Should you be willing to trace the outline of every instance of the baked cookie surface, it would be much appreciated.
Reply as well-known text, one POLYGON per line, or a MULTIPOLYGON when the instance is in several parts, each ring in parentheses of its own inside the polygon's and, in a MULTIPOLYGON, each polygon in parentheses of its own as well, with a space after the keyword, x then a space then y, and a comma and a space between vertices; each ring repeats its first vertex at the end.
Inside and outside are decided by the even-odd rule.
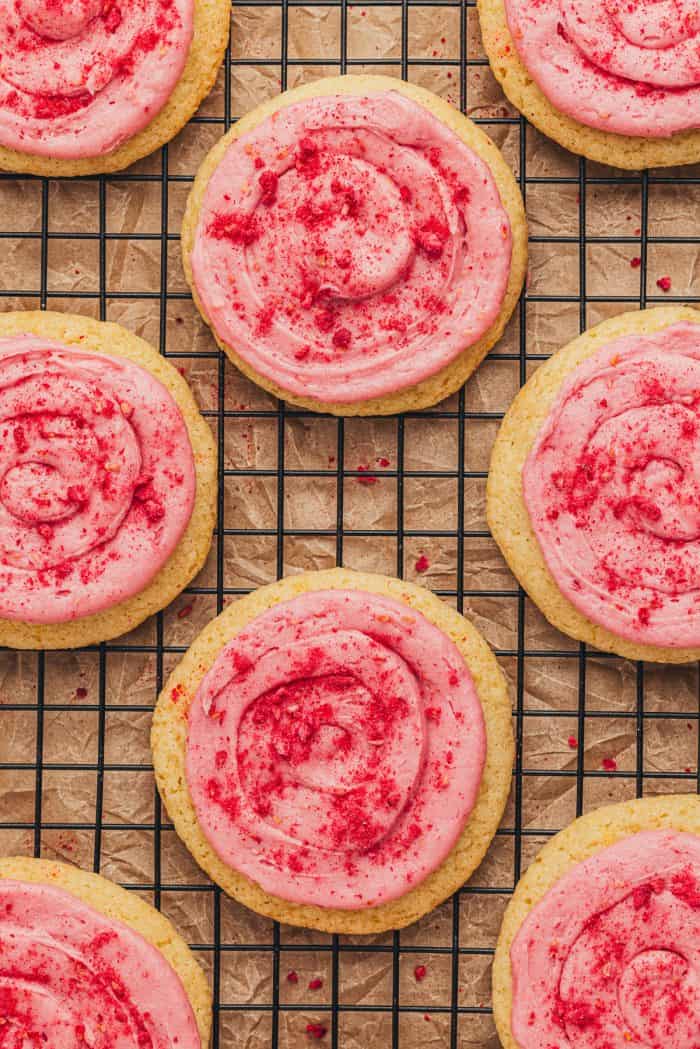
MULTIPOLYGON (((671 60, 671 69, 646 68, 652 61, 660 62, 675 54, 672 46, 638 39, 647 27, 650 36, 658 29, 658 40, 664 40, 670 25, 658 26, 659 17, 669 9, 665 4, 614 5, 583 0, 549 0, 543 5, 528 4, 525 0, 477 0, 483 43, 493 72, 508 99, 535 127, 570 151, 601 163, 631 170, 696 163, 700 158, 700 131, 691 126, 698 110, 699 72, 687 69, 680 57, 671 60), (683 112, 675 104, 672 113, 653 113, 648 99, 675 102, 679 86, 671 82, 682 74, 689 78, 683 112), (507 13, 509 3, 515 14, 538 27, 526 33, 518 29, 519 40, 514 39, 507 13), (619 41, 611 43, 598 23, 602 18, 619 32, 619 41), (607 130, 619 108, 624 133, 607 130), (528 69, 523 59, 525 44, 537 70, 528 69), (670 84, 672 90, 654 89, 654 77, 670 84), (616 57, 623 65, 612 70, 605 65, 616 57), (571 25, 582 30, 582 39, 571 37, 571 25), (686 130, 663 130, 679 125, 686 130), (613 21, 619 14, 622 26, 613 21), (549 94, 542 87, 546 79, 549 94)), ((693 19, 689 20, 687 34, 679 17, 674 14, 671 30, 674 45, 697 49, 693 19)))
POLYGON ((517 396, 507 412, 493 448, 487 488, 487 513, 490 529, 515 576, 553 626, 579 641, 633 659, 679 663, 699 658, 694 595, 696 541, 683 507, 694 490, 695 407, 700 386, 696 354, 700 352, 700 315, 695 309, 668 307, 621 315, 590 329, 542 365, 517 396))
POLYGON ((166 684, 153 715, 152 746, 157 785, 177 832, 198 863, 226 892, 259 913, 287 923, 336 932, 368 933, 406 926, 450 896, 479 865, 498 826, 509 792, 513 754, 510 703, 497 661, 473 626, 425 589, 393 579, 338 569, 290 577, 235 602, 200 634, 166 684), (405 665, 405 646, 415 628, 440 641, 428 651, 421 645, 420 685, 405 665), (398 868, 381 879, 365 854, 378 846, 375 838, 389 843, 398 868), (272 857, 262 874, 243 836, 237 859, 234 844, 249 822, 261 855, 272 857), (433 806, 449 796, 455 809, 462 805, 462 819, 430 815, 433 806), (442 680, 460 717, 432 690, 442 680), (362 628, 362 597, 375 628, 362 628), (244 707, 235 725, 228 715, 238 701, 244 707), (261 878, 269 891, 239 869, 241 865, 261 878), (233 692, 228 691, 231 674, 243 675, 233 692), (420 714, 424 691, 434 704, 420 714), (237 870, 222 858, 230 846, 237 870), (261 624, 280 642, 271 647, 261 624), (344 625, 337 627, 338 603, 343 611, 344 625), (303 682, 298 696, 291 679, 303 682), (386 900, 374 907, 367 896, 386 900), (405 856, 417 856, 413 869, 405 856))
POLYGON ((216 512, 216 447, 184 378, 146 342, 115 324, 50 312, 19 312, 0 315, 0 391, 4 429, 0 499, 3 586, 0 601, 0 644, 16 648, 74 648, 122 635, 168 604, 200 570, 209 550, 216 512))
POLYGON ((697 1002, 685 981, 697 978, 697 903, 700 874, 700 799, 695 794, 648 798, 606 806, 579 818, 549 841, 523 875, 505 912, 493 966, 493 1008, 498 1033, 504 1049, 527 1049, 547 1043, 548 1028, 555 1023, 558 1045, 637 1044, 654 1049, 666 1044, 693 1045, 697 1032, 697 1002), (537 980, 537 1000, 530 1009, 531 979, 537 980), (685 972, 678 959, 683 953, 690 959, 685 972), (686 936, 695 937, 691 950, 684 946, 686 936), (513 1032, 513 1021, 521 1033, 519 1040, 513 1032), (667 998, 670 981, 673 1003, 667 998), (672 1005, 670 1029, 667 1009, 672 1005))
POLYGON ((306 408, 340 415, 389 414, 434 404, 462 385, 500 336, 519 296, 526 268, 527 232, 521 196, 512 174, 494 143, 457 110, 431 93, 391 77, 353 75, 321 80, 284 93, 244 116, 205 158, 189 198, 182 233, 184 267, 195 301, 222 349, 245 375, 276 396, 306 408), (466 221, 472 240, 460 233, 466 221))
MULTIPOLYGON (((120 1038, 120 1032, 93 1028, 92 1001, 104 994, 105 1017, 102 1024, 118 1019, 127 1001, 129 1006, 128 1030, 121 1031, 122 1043, 166 1049, 175 1036, 184 1049, 207 1049, 211 1039, 212 996, 209 984, 195 957, 168 919, 143 900, 105 878, 59 862, 21 857, 0 859, 0 892, 8 906, 3 912, 3 921, 18 921, 20 930, 5 943, 6 962, 10 943, 17 956, 15 962, 18 967, 29 957, 34 970, 49 962, 51 972, 42 978, 42 1005, 35 1034, 39 1039, 42 1025, 51 1025, 55 1045, 77 1044, 70 1024, 83 1024, 89 1037, 99 1039, 106 1034, 120 1038), (70 996, 71 1004, 57 1003, 55 1018, 51 1018, 52 993, 59 997, 70 977, 71 955, 61 953, 67 943, 81 974, 70 996), (106 983, 101 984, 98 972, 114 968, 115 992, 113 998, 106 983), (31 922, 45 921, 44 935, 31 936, 31 922), (144 1012, 154 1011, 147 1030, 142 1026, 144 1012), (42 956, 38 945, 52 943, 46 958, 42 956), (86 972, 96 979, 92 989, 85 985, 86 972), (162 1015, 165 1001, 170 1016, 162 1015)), ((23 1010, 32 1016, 32 981, 29 973, 23 983, 23 1010)), ((4 994, 11 992, 11 978, 4 974, 4 994)))
POLYGON ((61 0, 51 5, 28 2, 9 6, 6 32, 13 31, 13 48, 7 48, 0 85, 0 169, 49 177, 68 177, 120 171, 175 138, 213 87, 229 38, 230 0, 170 0, 165 4, 149 0, 61 0))

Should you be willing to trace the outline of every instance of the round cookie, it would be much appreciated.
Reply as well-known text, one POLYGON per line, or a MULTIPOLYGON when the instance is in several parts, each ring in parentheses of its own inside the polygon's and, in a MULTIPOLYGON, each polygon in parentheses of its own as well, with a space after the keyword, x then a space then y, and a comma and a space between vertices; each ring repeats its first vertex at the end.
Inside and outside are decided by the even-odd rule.
POLYGON ((212 1018, 212 993, 205 975, 188 946, 167 918, 133 892, 129 892, 103 877, 60 862, 22 857, 0 858, 0 879, 43 884, 54 887, 70 894, 107 918, 127 925, 157 949, 177 975, 187 995, 195 1018, 203 1049, 210 1045, 212 1018))
POLYGON ((531 598, 553 626, 577 640, 630 659, 670 663, 683 663, 700 659, 700 649, 661 646, 628 640, 587 618, 559 589, 546 564, 523 497, 522 471, 535 441, 567 377, 586 360, 617 339, 632 335, 650 335, 682 322, 700 325, 700 312, 686 307, 661 307, 644 311, 622 314, 593 327, 555 354, 540 367, 519 393, 506 414, 494 445, 487 484, 487 515, 490 529, 513 573, 531 598))
POLYGON ((602 807, 579 818, 551 839, 538 854, 518 884, 505 912, 492 969, 493 1012, 499 1036, 503 1049, 521 1049, 511 1030, 512 990, 511 947, 526 917, 567 872, 600 851, 642 831, 673 830, 700 836, 700 798, 695 795, 670 795, 635 800, 602 807))
POLYGON ((120 171, 149 155, 174 138, 194 114, 213 87, 229 40, 230 14, 230 0, 194 0, 194 19, 192 40, 183 72, 167 102, 147 126, 112 151, 99 156, 76 159, 68 159, 39 156, 0 146, 0 170, 54 178, 60 178, 91 175, 120 171))
POLYGON ((163 566, 142 591, 103 610, 75 619, 50 623, 29 623, 13 618, 0 618, 0 645, 21 649, 59 649, 80 647, 110 639, 128 632, 173 600, 201 569, 209 550, 216 518, 217 466, 216 448, 210 429, 201 415, 187 383, 171 364, 142 339, 116 324, 97 321, 76 315, 37 311, 0 314, 0 339, 20 335, 31 335, 61 343, 67 347, 120 358, 136 364, 154 376, 174 401, 183 419, 192 451, 195 481, 194 503, 189 521, 177 545, 163 566))
POLYGON ((461 387, 502 334, 518 299, 527 268, 527 228, 522 198, 514 177, 498 148, 485 134, 455 108, 427 90, 391 77, 367 75, 346 75, 316 81, 288 91, 264 103, 243 117, 211 151, 201 166, 189 197, 182 228, 182 248, 185 273, 195 301, 205 320, 212 326, 195 287, 191 260, 200 213, 207 188, 230 144, 284 108, 305 100, 338 96, 370 96, 389 91, 399 92, 425 109, 462 140, 489 168, 511 227, 512 245, 511 263, 504 297, 496 320, 482 336, 439 371, 416 384, 379 397, 344 404, 292 393, 257 371, 213 331, 219 345, 243 374, 278 398, 310 410, 344 416, 363 415, 387 415, 434 405, 461 387))
POLYGON ((558 110, 548 99, 521 61, 508 25, 504 0, 477 0, 483 44, 493 72, 508 99, 540 131, 568 150, 603 164, 631 170, 691 164, 700 162, 700 130, 683 131, 664 138, 646 138, 613 133, 584 125, 558 110))
POLYGON ((425 589, 394 579, 342 569, 335 569, 290 577, 265 587, 232 604, 200 634, 168 681, 156 706, 151 737, 155 775, 160 794, 176 830, 198 863, 226 892, 255 911, 279 921, 326 931, 367 934, 405 927, 446 899, 464 883, 481 861, 497 829, 509 792, 514 751, 511 723, 511 709, 504 678, 486 642, 468 621, 425 589), (189 707, 204 676, 215 661, 222 647, 265 611, 301 595, 330 590, 361 591, 386 597, 411 607, 452 640, 472 676, 485 721, 486 757, 479 792, 464 829, 443 864, 398 899, 359 910, 296 904, 266 893, 258 884, 225 864, 212 848, 199 823, 185 773, 189 707))

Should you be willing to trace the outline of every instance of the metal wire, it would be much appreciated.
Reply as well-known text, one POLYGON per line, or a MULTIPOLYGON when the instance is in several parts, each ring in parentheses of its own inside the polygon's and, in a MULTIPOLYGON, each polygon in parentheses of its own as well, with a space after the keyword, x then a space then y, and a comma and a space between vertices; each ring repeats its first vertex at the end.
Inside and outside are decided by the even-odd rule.
MULTIPOLYGON (((487 471, 470 467, 470 451, 485 441, 482 425, 496 426, 502 413, 468 409, 464 390, 447 406, 395 419, 395 464, 381 471, 382 483, 395 484, 396 524, 391 528, 349 528, 346 521, 346 485, 363 474, 347 464, 348 423, 335 420, 335 463, 326 469, 286 467, 287 428, 303 419, 316 426, 319 418, 282 404, 275 408, 231 408, 224 395, 229 365, 214 349, 192 352, 168 349, 168 309, 190 296, 170 286, 171 251, 179 240, 179 228, 168 223, 170 198, 195 175, 170 172, 172 146, 161 149, 155 168, 80 181, 85 191, 97 184, 98 228, 95 232, 53 230, 50 219, 50 181, 0 175, 0 185, 17 181, 26 194, 40 187, 41 228, 18 232, 0 231, 0 240, 39 244, 35 286, 21 289, 6 278, 0 296, 7 309, 17 304, 79 309, 96 300, 100 319, 106 319, 112 302, 151 301, 158 306, 159 350, 177 363, 195 356, 213 360, 218 382, 216 404, 203 412, 217 429, 219 454, 219 514, 213 580, 188 588, 188 594, 210 600, 215 611, 245 588, 226 585, 225 542, 252 536, 274 539, 276 576, 285 572, 285 544, 302 537, 334 539, 336 562, 342 565, 348 540, 393 541, 395 572, 403 576, 414 541, 441 539, 456 546, 456 586, 439 593, 462 610, 484 600, 513 613, 513 643, 496 652, 512 680, 517 744, 512 803, 494 847, 501 860, 455 895, 436 935, 428 919, 417 931, 357 941, 347 937, 304 936, 267 922, 267 934, 253 940, 227 938, 224 922, 228 901, 204 879, 169 880, 165 854, 173 836, 154 789, 151 820, 120 822, 104 818, 106 777, 149 775, 147 760, 124 763, 110 760, 110 722, 115 715, 135 721, 148 716, 166 674, 186 646, 167 641, 163 613, 156 617, 154 634, 131 636, 87 650, 97 662, 97 701, 58 702, 52 693, 46 656, 6 656, 35 673, 36 695, 32 702, 0 690, 0 736, 11 741, 4 747, 0 775, 32 777, 33 819, 2 811, 0 834, 28 833, 27 851, 51 853, 48 836, 64 831, 91 836, 93 869, 110 869, 121 831, 152 835, 153 880, 128 885, 163 906, 173 893, 206 900, 212 937, 191 944, 211 966, 215 1000, 214 1049, 247 1046, 291 1047, 305 1044, 307 1019, 327 1025, 324 1046, 354 1048, 352 1018, 376 1019, 376 1045, 400 1049, 435 1041, 448 1047, 494 1045, 485 968, 476 981, 481 1000, 465 995, 462 984, 465 967, 489 963, 497 918, 536 845, 596 799, 629 797, 647 791, 699 789, 697 752, 691 766, 666 771, 646 759, 645 733, 661 719, 675 722, 679 733, 690 730, 697 746, 699 713, 687 703, 668 709, 646 709, 645 669, 565 642, 536 644, 537 632, 528 629, 534 610, 518 587, 465 586, 466 542, 490 540, 485 528, 465 528, 465 514, 474 485, 483 484, 487 471), (159 186, 162 221, 160 232, 113 232, 108 229, 108 196, 112 186, 159 186), (156 291, 109 286, 107 254, 118 241, 160 243, 160 284, 156 291), (417 479, 455 482, 455 527, 406 527, 406 485, 417 479), (232 478, 274 483, 275 523, 267 528, 230 527, 226 521, 225 487, 232 478), (450 469, 425 471, 406 468, 410 423, 420 417, 456 429, 456 464, 450 469), (285 521, 286 488, 302 477, 308 485, 335 483, 335 528, 291 528, 285 521), (49 279, 49 258, 68 240, 97 246, 99 286, 96 291, 54 289, 49 279), (94 819, 47 819, 43 810, 47 779, 58 774, 94 775, 94 819), (256 467, 226 467, 226 434, 241 419, 276 426, 275 461, 256 467), (154 686, 148 702, 125 703, 108 699, 108 660, 125 653, 154 660, 154 686), (612 723, 634 727, 634 759, 616 772, 593 766, 584 756, 586 735, 612 723), (48 719, 94 714, 95 747, 61 761, 46 751, 48 719), (372 955, 387 962, 385 988, 366 1002, 345 1001, 345 966, 354 958, 372 955), (575 810, 554 824, 533 818, 530 787, 543 781, 575 786, 575 810), (572 703, 554 708, 528 703, 526 681, 533 668, 554 668, 571 682, 572 703), (324 993, 291 999, 284 982, 291 962, 310 955, 328 960, 324 993), (577 743, 567 767, 528 762, 529 733, 561 738, 569 730, 577 743), (236 992, 224 977, 228 960, 253 956, 265 959, 269 976, 260 990, 236 992), (611 694, 609 703, 591 703, 591 673, 606 666, 619 669, 618 684, 634 674, 634 701, 630 704, 611 694), (19 714, 35 719, 35 754, 18 760, 11 719, 19 714), (411 973, 420 960, 439 973, 440 987, 430 980, 429 1015, 411 973)), ((527 339, 528 319, 540 303, 577 305, 581 331, 598 303, 619 310, 678 300, 672 295, 649 295, 649 253, 660 245, 698 245, 698 238, 649 235, 649 198, 653 186, 700 185, 696 172, 639 175, 609 172, 579 160, 577 175, 528 174, 528 137, 534 134, 521 117, 491 115, 477 123, 519 132, 518 176, 525 200, 534 189, 578 188, 578 234, 533 234, 530 245, 578 251, 578 291, 571 294, 527 292, 522 296, 514 323, 517 352, 496 348, 490 359, 512 363, 521 386, 543 354, 527 339), (591 248, 626 244, 641 258, 637 294, 591 295, 587 281, 591 248), (631 236, 588 233, 587 197, 597 186, 640 192, 640 230, 631 236)), ((283 90, 297 66, 307 75, 317 66, 345 71, 392 67, 406 79, 419 67, 451 70, 462 110, 468 110, 469 76, 485 67, 485 60, 467 53, 468 28, 475 18, 474 0, 375 0, 362 10, 396 9, 400 15, 398 57, 371 60, 349 56, 349 19, 357 10, 345 0, 311 0, 302 7, 321 18, 331 10, 339 13, 340 54, 290 59, 290 19, 302 6, 287 0, 233 0, 234 17, 244 9, 279 13, 279 53, 265 58, 225 57, 222 115, 194 117, 193 123, 224 132, 239 115, 231 79, 237 69, 277 71, 283 90), (411 55, 409 17, 425 9, 458 11, 459 58, 453 60, 411 55)), ((696 670, 689 679, 700 697, 696 670)))

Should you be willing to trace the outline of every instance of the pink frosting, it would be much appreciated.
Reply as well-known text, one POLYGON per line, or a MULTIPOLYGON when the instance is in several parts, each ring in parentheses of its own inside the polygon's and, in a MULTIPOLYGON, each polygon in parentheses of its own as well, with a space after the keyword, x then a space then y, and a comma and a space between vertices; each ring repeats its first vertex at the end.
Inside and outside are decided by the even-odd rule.
POLYGON ((52 886, 3 879, 0 883, 0 1045, 5 1049, 79 1049, 202 1049, 194 1014, 181 982, 162 954, 129 926, 107 918, 68 893, 52 886))
POLYGON ((529 913, 513 942, 510 954, 513 992, 511 1019, 512 1033, 521 1049, 697 1049, 700 1029, 700 837, 673 831, 648 831, 631 836, 595 854, 569 871, 529 913))
POLYGON ((196 291, 218 336, 261 375, 295 395, 336 403, 351 403, 389 394, 416 384, 445 367, 487 331, 499 314, 508 281, 512 246, 510 226, 493 177, 484 162, 430 112, 403 95, 392 91, 361 97, 318 97, 286 107, 231 143, 208 184, 201 209, 191 261, 196 291))
POLYGON ((396 899, 440 866, 462 832, 477 797, 485 759, 485 728, 480 703, 469 671, 454 643, 419 613, 391 599, 364 591, 310 592, 264 612, 227 644, 202 682, 190 708, 187 753, 187 779, 201 829, 222 860, 272 894, 295 903, 358 909, 396 899))
POLYGON ((150 373, 127 360, 77 350, 30 334, 0 340, 0 617, 34 623, 58 623, 101 611, 142 591, 167 560, 182 536, 191 516, 195 490, 194 460, 184 419, 169 393, 150 373))
POLYGON ((648 138, 665 137, 700 125, 700 9, 696 0, 505 0, 508 24, 519 55, 531 76, 556 108, 582 124, 605 131, 648 138))
POLYGON ((164 106, 182 75, 193 34, 193 0, 0 0, 0 145, 31 154, 63 159, 78 159, 100 156, 113 150, 147 126, 164 106))
POLYGON ((700 327, 684 321, 651 335, 630 335, 608 344, 569 375, 533 444, 522 473, 523 496, 542 554, 559 590, 590 620, 631 641, 668 647, 700 647, 700 327))

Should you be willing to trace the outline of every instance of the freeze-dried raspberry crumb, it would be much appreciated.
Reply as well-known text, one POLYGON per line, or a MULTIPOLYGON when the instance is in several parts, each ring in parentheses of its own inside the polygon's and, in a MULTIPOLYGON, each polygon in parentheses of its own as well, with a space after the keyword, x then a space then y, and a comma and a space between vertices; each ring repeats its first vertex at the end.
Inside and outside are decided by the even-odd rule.
POLYGON ((323 981, 320 977, 316 977, 309 982, 308 987, 311 990, 315 990, 319 989, 323 987, 323 981))
POLYGON ((578 746, 578 742, 576 738, 572 734, 568 739, 568 746, 572 749, 576 749, 578 746))
POLYGON ((416 981, 420 982, 426 978, 427 972, 427 967, 422 964, 415 966, 414 972, 414 976, 416 981))
POLYGON ((299 978, 297 972, 292 970, 287 973, 287 981, 292 984, 296 984, 299 982, 299 978))
POLYGON ((630 260, 630 266, 635 269, 640 267, 642 261, 640 257, 635 257, 630 260))
POLYGON ((309 1023, 306 1027, 306 1032, 309 1037, 316 1039, 321 1039, 327 1034, 327 1028, 321 1024, 309 1023))
POLYGON ((426 571, 430 566, 429 560, 425 554, 421 554, 417 561, 415 563, 415 569, 418 573, 422 573, 426 571))
POLYGON ((663 292, 667 293, 671 288, 671 279, 668 275, 657 279, 657 285, 663 292))
POLYGON ((261 173, 259 177, 259 182, 261 189, 261 202, 265 205, 269 206, 276 200, 279 179, 277 174, 271 171, 267 170, 261 173))
POLYGON ((610 757, 603 758, 602 765, 603 769, 609 771, 613 771, 617 770, 617 763, 615 759, 610 757))
POLYGON ((372 485, 378 482, 378 478, 375 476, 368 473, 369 469, 369 465, 358 465, 358 471, 363 475, 356 478, 357 482, 364 485, 372 485))

